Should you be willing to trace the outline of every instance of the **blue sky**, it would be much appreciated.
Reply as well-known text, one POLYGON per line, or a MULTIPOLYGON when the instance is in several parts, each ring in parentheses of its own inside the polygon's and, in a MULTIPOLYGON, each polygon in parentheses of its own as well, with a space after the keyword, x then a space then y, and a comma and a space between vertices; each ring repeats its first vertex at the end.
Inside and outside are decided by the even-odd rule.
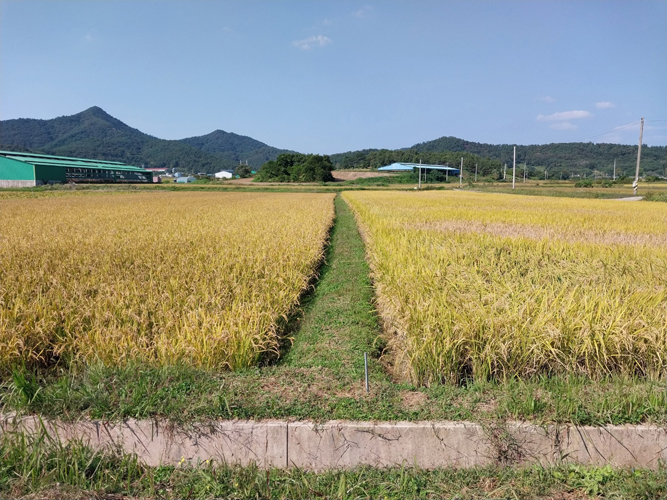
POLYGON ((667 1, 619 1, 360 1, 117 1, 0 0, 0 120, 21 117, 45 119, 77 113, 95 104, 134 128, 161 138, 176 139, 206 134, 216 129, 247 135, 276 147, 327 154, 365 148, 399 148, 449 135, 477 142, 523 144, 579 141, 637 143, 640 117, 645 116, 644 143, 651 145, 667 145, 667 1))

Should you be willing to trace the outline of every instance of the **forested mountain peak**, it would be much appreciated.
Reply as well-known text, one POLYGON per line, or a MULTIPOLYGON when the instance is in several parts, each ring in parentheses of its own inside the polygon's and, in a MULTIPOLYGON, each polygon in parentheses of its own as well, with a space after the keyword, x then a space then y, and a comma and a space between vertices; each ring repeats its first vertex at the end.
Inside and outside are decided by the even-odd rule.
POLYGON ((237 163, 247 161, 250 166, 258 168, 264 163, 277 158, 279 154, 290 152, 290 151, 275 148, 250 137, 237 134, 218 129, 208 134, 180 140, 189 145, 223 159, 237 163))
POLYGON ((264 143, 249 137, 217 129, 209 134, 182 139, 182 142, 188 143, 208 152, 216 153, 230 151, 235 151, 239 152, 252 150, 265 147, 269 147, 264 143))
POLYGON ((476 144, 453 136, 444 136, 434 140, 416 144, 408 149, 414 149, 420 151, 450 151, 454 152, 461 151, 467 151, 470 145, 476 144))
POLYGON ((208 135, 181 140, 164 140, 151 136, 129 126, 97 106, 93 106, 79 113, 45 120, 24 118, 0 121, 0 144, 3 149, 22 150, 68 156, 121 161, 129 164, 150 167, 177 168, 185 172, 212 172, 233 168, 241 161, 248 161, 249 166, 258 167, 263 163, 275 158, 284 151, 274 148, 254 139, 218 129, 208 135))

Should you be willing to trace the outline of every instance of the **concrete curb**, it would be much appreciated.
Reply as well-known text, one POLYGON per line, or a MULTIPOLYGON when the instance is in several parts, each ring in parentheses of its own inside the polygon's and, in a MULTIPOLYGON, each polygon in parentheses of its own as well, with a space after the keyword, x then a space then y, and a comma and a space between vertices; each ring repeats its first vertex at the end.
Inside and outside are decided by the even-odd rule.
POLYGON ((496 464, 508 465, 537 463, 546 465, 568 462, 598 466, 608 464, 619 467, 657 468, 660 462, 667 461, 667 429, 653 426, 612 426, 598 427, 553 426, 543 427, 522 423, 511 423, 489 427, 467 422, 365 422, 331 421, 325 423, 273 421, 219 421, 187 430, 159 422, 130 420, 120 423, 89 421, 70 423, 43 420, 34 416, 20 418, 4 416, 0 421, 0 432, 23 432, 34 435, 43 429, 60 442, 79 440, 95 449, 121 449, 128 453, 136 453, 140 460, 150 466, 173 465, 187 461, 194 464, 208 460, 246 465, 254 462, 261 467, 298 467, 309 470, 344 469, 364 465, 379 467, 412 466, 428 469, 451 466, 468 467, 496 464))
POLYGON ((643 200, 643 196, 630 196, 632 197, 615 198, 612 200, 619 201, 639 201, 643 200))

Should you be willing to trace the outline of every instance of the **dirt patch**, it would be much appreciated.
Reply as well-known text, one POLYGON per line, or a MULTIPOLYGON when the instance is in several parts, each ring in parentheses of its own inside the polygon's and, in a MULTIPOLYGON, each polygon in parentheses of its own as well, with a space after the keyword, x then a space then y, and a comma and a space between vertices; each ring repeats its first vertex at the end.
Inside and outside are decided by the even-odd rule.
POLYGON ((269 399, 273 396, 277 396, 284 402, 289 403, 297 401, 304 401, 318 399, 326 399, 330 397, 360 399, 366 395, 363 382, 349 386, 342 387, 339 380, 327 370, 316 368, 292 368, 287 370, 289 383, 285 383, 285 379, 278 377, 267 377, 259 387, 259 394, 264 398, 269 399))
POLYGON ((491 400, 480 403, 475 406, 475 412, 482 413, 494 413, 498 407, 498 403, 496 399, 491 399, 491 400))
POLYGON ((225 180, 223 184, 250 184, 254 181, 252 177, 247 177, 249 178, 242 178, 225 180))
POLYGON ((361 171, 344 171, 339 170, 331 172, 336 181, 344 181, 355 180, 361 178, 388 177, 389 177, 393 174, 382 173, 384 172, 369 171, 365 172, 361 171))
POLYGON ((547 498, 554 500, 582 500, 591 498, 585 491, 578 489, 580 490, 575 490, 571 492, 557 492, 552 496, 547 498))
POLYGON ((425 403, 428 399, 428 397, 425 393, 414 391, 402 391, 401 394, 402 403, 404 407, 409 410, 417 410, 421 408, 425 403))

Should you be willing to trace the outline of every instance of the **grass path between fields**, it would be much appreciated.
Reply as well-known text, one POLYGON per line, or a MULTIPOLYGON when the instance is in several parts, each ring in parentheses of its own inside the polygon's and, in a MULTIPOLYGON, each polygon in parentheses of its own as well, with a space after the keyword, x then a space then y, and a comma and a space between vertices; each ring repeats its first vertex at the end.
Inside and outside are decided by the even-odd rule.
POLYGON ((463 420, 501 423, 507 420, 524 420, 540 424, 553 422, 592 425, 635 423, 667 424, 667 381, 630 380, 621 378, 599 381, 575 377, 557 377, 501 383, 477 383, 464 386, 437 385, 424 389, 393 382, 385 373, 378 359, 382 346, 365 252, 352 212, 341 198, 337 196, 335 221, 326 258, 313 293, 304 299, 303 317, 293 335, 293 344, 279 363, 236 373, 210 372, 183 366, 157 368, 143 365, 116 367, 91 366, 81 370, 54 370, 48 373, 17 370, 12 376, 0 381, 0 414, 16 411, 69 420, 88 418, 116 421, 129 418, 162 418, 182 425, 214 419, 310 419, 322 421, 333 419, 362 420, 463 420), (364 392, 363 352, 369 352, 371 393, 364 392))
POLYGON ((336 219, 332 232, 325 263, 322 268, 315 292, 306 303, 304 318, 294 339, 294 343, 282 362, 283 366, 297 368, 316 368, 330 371, 352 388, 358 386, 363 377, 364 364, 363 357, 364 351, 371 355, 369 368, 373 382, 388 380, 375 358, 380 355, 380 328, 372 305, 373 291, 369 276, 370 271, 365 260, 365 248, 359 234, 353 214, 341 197, 337 197, 335 201, 336 209, 336 219))

